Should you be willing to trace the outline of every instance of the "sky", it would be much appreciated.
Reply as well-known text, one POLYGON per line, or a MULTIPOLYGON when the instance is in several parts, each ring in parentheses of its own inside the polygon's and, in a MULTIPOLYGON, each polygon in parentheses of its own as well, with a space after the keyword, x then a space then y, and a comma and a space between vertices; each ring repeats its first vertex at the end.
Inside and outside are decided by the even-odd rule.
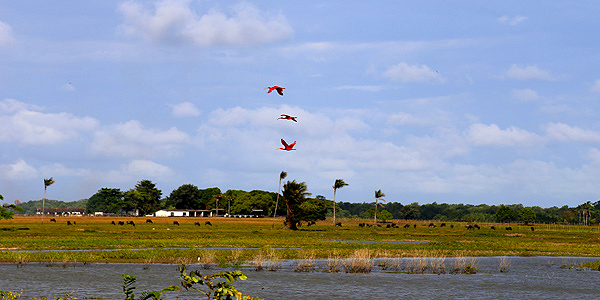
POLYGON ((337 202, 374 202, 374 191, 382 189, 388 202, 413 203, 516 204, 546 207, 579 204, 600 199, 600 38, 600 4, 596 1, 230 1, 193 0, 131 1, 94 0, 20 1, 0 0, 0 190, 5 202, 39 200, 44 196, 43 179, 53 177, 56 183, 48 187, 47 199, 74 201, 90 197, 103 187, 131 190, 142 179, 152 180, 166 197, 182 184, 193 184, 201 188, 277 191, 280 171, 288 172, 287 179, 306 183, 310 193, 333 199, 333 182, 340 178, 350 185, 336 191, 337 202), (297 142, 295 151, 281 151, 280 139, 297 142), (285 87, 283 96, 264 90, 273 84, 285 87), (276 119, 282 114, 296 115, 298 122, 276 119))

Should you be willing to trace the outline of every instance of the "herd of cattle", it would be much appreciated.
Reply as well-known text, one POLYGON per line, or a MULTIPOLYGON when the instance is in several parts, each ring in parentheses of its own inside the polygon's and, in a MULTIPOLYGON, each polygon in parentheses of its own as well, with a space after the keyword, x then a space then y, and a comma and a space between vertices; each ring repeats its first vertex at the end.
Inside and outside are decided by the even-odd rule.
MULTIPOLYGON (((121 221, 116 222, 112 220, 111 225, 130 225, 135 226, 134 221, 129 221, 129 220, 125 222, 121 221)), ((385 227, 381 224, 374 225, 369 223, 359 223, 358 226, 361 227, 385 227)), ((477 229, 480 230, 481 226, 474 224, 469 224, 464 226, 468 230, 473 230, 477 229)), ((400 228, 399 224, 393 223, 389 223, 384 226, 387 228, 400 228)), ((406 224, 402 227, 406 229, 411 227, 416 228, 418 224, 406 224)), ((76 225, 76 221, 67 221, 66 225, 76 225)), ((307 222, 307 226, 315 225, 317 223, 314 221, 307 222)), ((429 223, 428 227, 433 228, 437 227, 437 225, 433 223, 429 223)), ((205 221, 203 225, 212 226, 212 224, 210 221, 205 221)), ((506 226, 504 229, 508 231, 512 231, 513 230, 511 226, 506 226)), ((342 222, 336 222, 334 226, 342 227, 342 222)), ((448 225, 445 223, 441 223, 438 227, 445 227, 448 225)), ((175 220, 176 221, 171 222, 175 225, 180 226, 179 222, 175 220)), ((152 219, 146 219, 146 223, 153 223, 152 219)), ((201 226, 201 222, 195 222, 194 225, 197 226, 201 226)), ((49 222, 56 223, 56 219, 52 218, 49 222)), ((490 226, 490 230, 496 230, 495 226, 490 226)), ((450 224, 449 227, 454 229, 454 224, 450 224)), ((535 231, 535 227, 531 226, 531 231, 535 231)))

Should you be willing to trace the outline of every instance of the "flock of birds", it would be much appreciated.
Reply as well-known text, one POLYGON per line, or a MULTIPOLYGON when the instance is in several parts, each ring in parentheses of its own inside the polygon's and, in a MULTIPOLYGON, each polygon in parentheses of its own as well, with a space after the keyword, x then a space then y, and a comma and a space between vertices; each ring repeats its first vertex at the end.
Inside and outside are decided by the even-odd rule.
MULTIPOLYGON (((296 144, 296 140, 295 142, 288 144, 282 137, 281 142, 283 146, 283 147, 278 149, 280 149, 286 151, 287 151, 297 150, 293 148, 296 144)), ((264 88, 268 89, 267 93, 270 93, 276 90, 279 95, 283 96, 283 90, 286 88, 275 85, 275 86, 264 88)), ((287 120, 295 122, 297 122, 297 117, 286 114, 281 114, 278 120, 287 120)))

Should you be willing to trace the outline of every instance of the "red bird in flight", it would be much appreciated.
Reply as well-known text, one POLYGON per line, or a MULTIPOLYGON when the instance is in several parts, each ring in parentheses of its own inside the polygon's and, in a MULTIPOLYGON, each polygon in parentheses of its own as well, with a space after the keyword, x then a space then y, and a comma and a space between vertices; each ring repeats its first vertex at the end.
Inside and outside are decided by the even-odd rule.
POLYGON ((281 119, 290 120, 296 122, 297 122, 297 117, 288 115, 286 114, 281 114, 281 116, 277 119, 281 119))
POLYGON ((281 139, 281 142, 284 147, 285 148, 279 148, 279 149, 287 151, 295 150, 297 149, 293 149, 294 145, 295 147, 296 141, 288 145, 285 141, 286 140, 281 139))
POLYGON ((285 88, 278 86, 274 85, 276 86, 271 87, 267 87, 268 91, 267 93, 271 93, 274 89, 275 90, 282 96, 283 96, 283 91, 285 88))

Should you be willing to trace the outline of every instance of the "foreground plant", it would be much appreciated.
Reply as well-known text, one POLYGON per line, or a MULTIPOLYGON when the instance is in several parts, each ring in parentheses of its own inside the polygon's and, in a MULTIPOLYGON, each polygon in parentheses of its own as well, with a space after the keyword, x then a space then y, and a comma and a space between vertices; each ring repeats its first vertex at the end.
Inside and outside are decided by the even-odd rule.
MULTIPOLYGON (((182 281, 181 286, 187 291, 194 290, 206 296, 206 300, 229 300, 233 299, 240 300, 261 300, 261 298, 248 296, 244 296, 242 292, 239 292, 234 286, 230 284, 239 280, 246 280, 247 276, 239 270, 215 273, 215 274, 203 276, 198 270, 191 271, 188 275, 185 264, 178 267, 182 281)), ((179 291, 180 294, 182 290, 179 286, 173 285, 169 286, 159 291, 144 291, 140 297, 136 299, 133 290, 136 288, 132 285, 136 282, 136 277, 124 274, 123 279, 124 283, 122 287, 126 297, 125 300, 133 300, 162 299, 162 293, 169 291, 179 291)))

